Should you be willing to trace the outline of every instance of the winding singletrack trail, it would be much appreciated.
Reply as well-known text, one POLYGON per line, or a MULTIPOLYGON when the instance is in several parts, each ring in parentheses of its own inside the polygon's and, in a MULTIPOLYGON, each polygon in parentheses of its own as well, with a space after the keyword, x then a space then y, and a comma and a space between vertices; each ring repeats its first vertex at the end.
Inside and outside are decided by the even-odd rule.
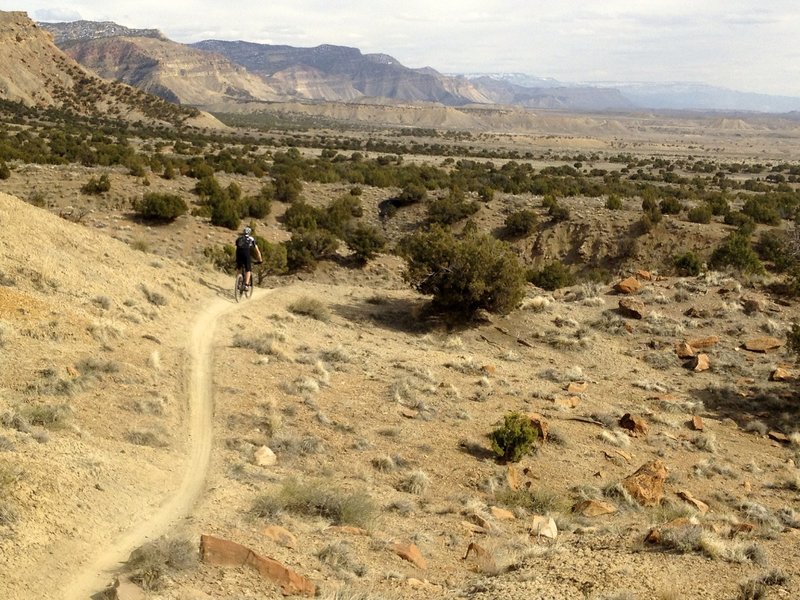
MULTIPOLYGON (((188 459, 185 464, 183 479, 177 491, 165 499, 159 508, 146 520, 135 524, 115 539, 107 546, 102 548, 88 561, 60 596, 65 600, 86 600, 105 586, 111 578, 114 570, 127 559, 132 551, 149 540, 156 539, 168 532, 173 524, 190 514, 203 489, 210 465, 213 431, 213 362, 212 353, 215 329, 219 318, 247 304, 236 304, 229 298, 220 297, 212 301, 199 316, 190 335, 188 348, 190 365, 188 386, 189 398, 189 413, 188 432, 190 440, 188 459)), ((266 293, 257 291, 253 299, 266 297, 266 293)))

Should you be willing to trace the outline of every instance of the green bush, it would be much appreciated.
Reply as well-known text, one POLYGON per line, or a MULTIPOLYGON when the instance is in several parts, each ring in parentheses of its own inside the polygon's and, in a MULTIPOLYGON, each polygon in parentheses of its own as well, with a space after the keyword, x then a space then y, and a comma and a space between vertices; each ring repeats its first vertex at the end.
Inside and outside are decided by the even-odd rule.
POLYGON ((428 206, 428 217, 432 222, 447 225, 453 224, 476 213, 480 207, 479 203, 472 201, 468 201, 459 190, 451 190, 449 194, 445 197, 431 200, 428 206))
POLYGON ((548 209, 548 213, 551 217, 551 221, 555 223, 560 222, 568 220, 570 216, 570 212, 568 208, 562 205, 558 204, 554 204, 548 209))
POLYGON ((689 210, 687 215, 689 222, 705 224, 710 223, 712 216, 712 209, 706 204, 701 204, 689 210))
POLYGON ((85 194, 98 195, 109 191, 111 188, 110 180, 107 174, 102 174, 99 178, 91 177, 87 183, 80 188, 81 192, 85 194))
POLYGON ((230 274, 234 273, 236 268, 235 253, 235 248, 233 244, 223 244, 225 245, 207 247, 203 249, 203 254, 217 269, 230 274))
POLYGON ((253 270, 256 275, 258 283, 261 283, 264 277, 270 275, 280 275, 285 273, 288 269, 287 258, 287 250, 285 245, 281 244, 273 244, 258 236, 254 236, 262 256, 262 263, 257 265, 253 264, 253 270))
POLYGON ((775 271, 779 272, 783 272, 797 266, 797 259, 793 256, 789 249, 788 240, 785 233, 774 230, 768 230, 761 233, 757 246, 757 251, 759 256, 762 260, 772 262, 775 271))
POLYGON ((800 355, 800 324, 793 322, 790 330, 787 334, 787 341, 788 349, 796 356, 800 355))
POLYGON ((186 213, 188 209, 186 202, 179 196, 175 194, 150 192, 144 195, 142 199, 134 203, 134 211, 141 219, 156 221, 173 221, 178 217, 186 213))
POLYGON ((731 267, 743 273, 761 274, 764 272, 764 268, 752 247, 748 236, 743 235, 739 232, 735 232, 724 239, 722 243, 715 249, 710 258, 709 264, 716 269, 731 267))
POLYGON ((679 275, 684 276, 696 276, 700 273, 702 264, 700 260, 693 252, 690 251, 683 254, 675 256, 673 261, 675 268, 679 275))
POLYGON ((274 188, 274 193, 275 199, 281 202, 289 203, 297 201, 300 197, 303 188, 302 183, 299 178, 289 175, 282 174, 275 177, 273 184, 274 188))
POLYGON ((508 245, 486 234, 475 231, 458 238, 449 230, 439 225, 433 225, 429 230, 416 232, 401 240, 397 250, 408 262, 404 278, 420 293, 432 295, 434 307, 466 315, 470 315, 479 309, 502 314, 510 312, 522 299, 525 282, 524 272, 517 258, 508 245))
POLYGON ((338 244, 335 236, 325 229, 312 229, 294 232, 292 238, 283 244, 286 250, 287 266, 290 271, 314 268, 319 260, 326 258, 334 253, 338 244))
POLYGON ((223 198, 213 203, 211 213, 211 224, 217 226, 224 227, 231 230, 238 230, 241 221, 238 206, 234 201, 227 198, 223 198))
POLYGON ((662 214, 678 214, 684 209, 683 205, 677 198, 671 197, 666 198, 662 199, 659 205, 659 209, 662 214))
POLYGON ((8 165, 4 162, 0 162, 0 180, 5 180, 9 179, 11 175, 11 171, 8 165))
POLYGON ((347 194, 331 201, 325 209, 316 212, 316 221, 319 226, 329 231, 341 239, 344 235, 345 231, 353 217, 360 217, 363 213, 363 209, 359 197, 347 194))
POLYGON ((538 438, 538 433, 532 424, 530 418, 520 412, 512 412, 505 415, 503 425, 489 435, 492 445, 492 449, 499 458, 506 462, 517 462, 525 455, 531 451, 538 438))
POLYGON ((736 227, 738 233, 748 236, 754 232, 756 227, 755 221, 749 216, 741 212, 729 211, 724 218, 724 223, 728 225, 732 225, 736 227))
POLYGON ((394 205, 398 207, 407 206, 424 201, 427 197, 427 189, 421 184, 412 183, 403 187, 399 195, 394 200, 394 205))
POLYGON ((348 229, 345 233, 344 240, 349 249, 353 252, 354 257, 359 264, 364 264, 376 256, 379 252, 383 251, 386 245, 386 239, 383 235, 380 230, 373 226, 359 222, 358 224, 348 229))
POLYGON ((318 209, 301 200, 299 200, 290 204, 283 216, 283 222, 288 231, 295 232, 313 230, 318 227, 318 220, 321 215, 318 209))
POLYGON ((545 265, 541 270, 528 273, 528 280, 538 287, 550 291, 569 286, 575 284, 575 278, 570 269, 560 262, 555 262, 545 265))
POLYGON ((527 209, 523 209, 512 213, 507 216, 504 223, 507 232, 513 236, 526 236, 531 234, 535 231, 538 224, 538 219, 537 215, 533 210, 527 209))
POLYGON ((781 220, 781 216, 776 206, 766 198, 762 197, 756 198, 755 197, 746 199, 741 212, 750 217, 757 223, 776 226, 780 224, 781 220))
POLYGON ((618 210, 622 209, 623 205, 622 199, 616 194, 608 195, 605 205, 606 208, 612 210, 618 210))

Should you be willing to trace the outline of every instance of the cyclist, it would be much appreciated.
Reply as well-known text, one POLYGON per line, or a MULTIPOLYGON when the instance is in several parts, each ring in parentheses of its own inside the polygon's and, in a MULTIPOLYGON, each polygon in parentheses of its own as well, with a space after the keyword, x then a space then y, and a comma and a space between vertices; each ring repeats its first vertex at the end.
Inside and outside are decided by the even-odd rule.
POLYGON ((235 242, 236 252, 236 268, 238 270, 244 267, 245 271, 245 283, 248 288, 251 284, 252 256, 253 251, 258 262, 262 261, 261 253, 252 234, 252 228, 247 226, 237 238, 235 242))

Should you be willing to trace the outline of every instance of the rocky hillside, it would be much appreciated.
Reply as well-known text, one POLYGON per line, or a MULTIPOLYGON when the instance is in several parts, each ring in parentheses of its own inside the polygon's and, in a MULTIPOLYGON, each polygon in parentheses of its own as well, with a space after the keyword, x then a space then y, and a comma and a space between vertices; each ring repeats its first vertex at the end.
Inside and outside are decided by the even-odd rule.
POLYGON ((103 80, 90 74, 80 65, 61 51, 53 42, 51 35, 29 19, 24 12, 0 12, 0 46, 3 56, 0 66, 0 99, 42 108, 54 108, 85 116, 120 118, 125 120, 164 123, 176 125, 188 124, 201 115, 195 110, 178 107, 131 87, 103 80))
POLYGON ((74 41, 95 39, 108 37, 125 36, 148 37, 159 39, 166 39, 158 29, 133 29, 111 22, 97 22, 81 20, 80 21, 56 23, 41 23, 40 27, 51 33, 56 44, 69 43, 74 41))

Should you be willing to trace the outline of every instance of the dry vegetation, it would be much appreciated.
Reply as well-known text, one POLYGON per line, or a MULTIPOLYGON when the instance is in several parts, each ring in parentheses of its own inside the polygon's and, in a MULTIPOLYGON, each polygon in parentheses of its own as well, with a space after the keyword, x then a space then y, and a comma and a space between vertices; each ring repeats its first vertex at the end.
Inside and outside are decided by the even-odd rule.
POLYGON ((33 151, 52 132, 31 114, 24 128, 7 118, 0 149, 10 171, 0 188, 28 202, 0 195, 0 318, 0 540, 12 551, 0 554, 3 598, 49 597, 87 564, 81 560, 154 512, 178 488, 187 451, 190 327, 213 298, 231 298, 230 214, 253 224, 267 251, 256 277, 264 289, 219 318, 213 361, 214 445, 205 489, 179 538, 164 538, 133 552, 119 576, 167 600, 189 597, 273 597, 278 588, 253 570, 197 562, 198 536, 211 533, 274 559, 314 581, 324 598, 761 598, 799 595, 800 451, 792 325, 797 319, 795 257, 791 254, 800 166, 786 158, 800 146, 793 131, 779 141, 758 132, 733 136, 706 123, 696 146, 684 147, 678 121, 648 123, 626 135, 511 135, 425 131, 291 131, 279 127, 245 138, 138 130, 116 150, 114 138, 79 127, 67 130, 66 148, 90 144, 93 157, 50 165, 33 151), (146 192, 180 195, 190 212, 158 223, 136 217, 133 204, 146 192), (666 466, 662 495, 644 503, 625 481, 641 466, 655 461, 666 466), (359 243, 347 234, 361 224, 375 228, 388 243, 376 256, 361 260, 374 241, 363 227, 359 243), (498 281, 520 289, 507 294, 511 308, 493 304, 480 295, 498 281), (426 194, 438 200, 433 213, 404 177, 432 182, 426 194), (499 434, 512 412, 526 424, 521 438, 499 434), (742 349, 749 340, 770 336, 781 344, 763 353, 742 349), (722 204, 728 207, 703 224, 690 208, 722 204), (110 188, 97 194, 80 193, 88 180, 106 175, 110 188), (683 341, 709 358, 708 368, 676 351, 683 341), (402 242, 434 221, 444 224, 439 235, 402 242), (452 258, 457 241, 459 254, 435 280, 423 269, 452 258), (614 283, 633 275, 639 287, 629 294, 614 290, 614 283), (26 241, 44 236, 54 245, 36 252, 26 241), (508 216, 523 210, 528 217, 511 231, 508 216), (409 274, 403 257, 421 256, 417 271, 409 274), (619 308, 622 299, 641 301, 639 308, 619 308), (546 184, 558 188, 558 198, 538 191, 546 184), (681 208, 659 202, 680 195, 681 208), (488 275, 479 268, 493 261, 499 266, 488 275), (411 546, 417 562, 399 556, 411 546))

